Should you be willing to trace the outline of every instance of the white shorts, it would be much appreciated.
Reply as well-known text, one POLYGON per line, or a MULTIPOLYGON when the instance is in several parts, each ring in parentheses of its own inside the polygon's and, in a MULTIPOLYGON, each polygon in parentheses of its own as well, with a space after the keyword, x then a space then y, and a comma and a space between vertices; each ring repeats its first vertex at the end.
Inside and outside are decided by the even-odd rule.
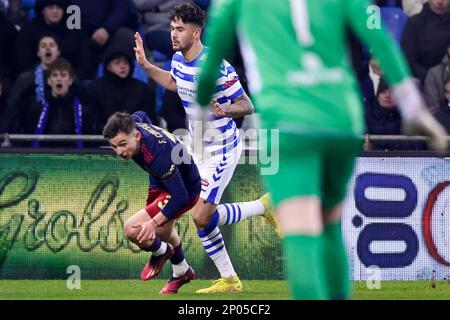
POLYGON ((242 142, 240 142, 233 150, 223 155, 214 156, 196 163, 202 180, 202 187, 200 197, 206 201, 213 204, 219 204, 224 191, 231 179, 238 163, 242 152, 242 142))

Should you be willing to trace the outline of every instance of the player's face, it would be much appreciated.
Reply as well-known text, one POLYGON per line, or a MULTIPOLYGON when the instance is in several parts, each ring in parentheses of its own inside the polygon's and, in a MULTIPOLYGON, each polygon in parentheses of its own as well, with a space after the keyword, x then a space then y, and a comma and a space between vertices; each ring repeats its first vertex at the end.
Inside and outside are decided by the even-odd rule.
POLYGON ((434 12, 438 14, 443 14, 447 12, 450 7, 450 0, 429 0, 430 7, 432 10, 434 12))
POLYGON ((176 20, 172 20, 170 25, 172 45, 174 51, 180 51, 184 52, 189 50, 192 46, 195 40, 201 39, 200 38, 201 29, 193 24, 186 24, 181 21, 181 19, 176 20))
POLYGON ((50 75, 48 78, 48 85, 51 87, 52 91, 52 95, 56 97, 60 96, 64 96, 68 93, 69 89, 73 82, 73 79, 70 74, 67 70, 54 70, 50 75))
POLYGON ((127 134, 121 131, 113 138, 109 140, 109 142, 116 154, 126 160, 130 160, 134 155, 136 155, 139 149, 139 143, 141 136, 140 131, 135 130, 129 134, 127 134))
POLYGON ((44 37, 40 40, 37 54, 43 64, 48 66, 50 64, 54 61, 55 61, 58 56, 59 58, 60 52, 58 46, 54 39, 51 37, 44 37))
POLYGON ((124 57, 120 57, 115 59, 114 59, 108 64, 107 69, 107 70, 121 78, 125 78, 128 77, 131 68, 129 62, 124 57))
POLYGON ((50 5, 45 7, 42 11, 42 15, 44 19, 47 24, 56 24, 60 22, 63 17, 64 12, 62 7, 58 6, 60 5, 50 5))

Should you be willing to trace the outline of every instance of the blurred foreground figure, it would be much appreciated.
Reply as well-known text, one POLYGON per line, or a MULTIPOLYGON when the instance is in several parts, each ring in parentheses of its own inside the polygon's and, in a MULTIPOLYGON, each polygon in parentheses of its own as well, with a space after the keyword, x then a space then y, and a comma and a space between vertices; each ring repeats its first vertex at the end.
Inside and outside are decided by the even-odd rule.
POLYGON ((225 0, 213 2, 209 15, 210 19, 205 40, 210 50, 203 64, 198 83, 197 101, 206 108, 215 89, 216 71, 224 56, 233 48, 233 29, 236 29, 245 61, 252 98, 260 115, 262 128, 279 129, 279 141, 264 147, 273 152, 279 151, 279 169, 276 174, 263 176, 266 186, 271 193, 284 236, 283 241, 286 273, 294 299, 345 299, 350 297, 349 267, 341 235, 341 207, 356 158, 361 150, 361 136, 364 131, 363 108, 355 77, 347 58, 346 36, 349 28, 374 52, 389 83, 408 132, 418 128, 431 137, 431 146, 438 150, 446 149, 445 132, 428 111, 412 79, 404 58, 384 28, 372 28, 367 10, 368 0, 246 0, 225 0))

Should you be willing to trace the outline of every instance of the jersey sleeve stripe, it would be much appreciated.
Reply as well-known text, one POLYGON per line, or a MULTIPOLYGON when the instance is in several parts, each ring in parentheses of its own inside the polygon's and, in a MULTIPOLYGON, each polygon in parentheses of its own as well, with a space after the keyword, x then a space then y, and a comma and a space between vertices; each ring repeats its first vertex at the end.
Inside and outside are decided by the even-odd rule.
POLYGON ((229 95, 226 95, 230 98, 228 99, 234 100, 244 93, 244 91, 242 87, 239 88, 239 89, 232 94, 228 96, 229 95))

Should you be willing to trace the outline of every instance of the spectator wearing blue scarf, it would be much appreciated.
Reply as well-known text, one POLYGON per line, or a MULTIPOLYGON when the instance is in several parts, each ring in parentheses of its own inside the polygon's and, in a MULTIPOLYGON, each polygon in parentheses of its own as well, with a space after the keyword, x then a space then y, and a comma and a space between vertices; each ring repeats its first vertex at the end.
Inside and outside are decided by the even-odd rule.
MULTIPOLYGON (((16 119, 22 132, 26 134, 67 134, 71 135, 75 134, 79 135, 92 133, 94 129, 91 120, 88 107, 84 103, 83 92, 74 87, 75 74, 72 66, 65 58, 57 58, 49 67, 46 73, 45 81, 48 86, 45 87, 43 101, 36 100, 29 104, 20 104, 16 119)), ((83 143, 79 141, 74 142, 42 143, 38 141, 33 141, 32 146, 37 147, 44 145, 48 146, 83 147, 83 143)))
POLYGON ((59 41, 54 35, 49 34, 45 34, 39 39, 37 47, 36 54, 39 58, 39 64, 33 69, 29 71, 21 73, 17 78, 12 88, 11 95, 8 100, 7 107, 3 116, 7 131, 13 133, 22 131, 22 129, 18 127, 18 122, 13 120, 17 118, 17 111, 21 109, 20 105, 29 105, 35 102, 42 102, 44 98, 46 84, 45 77, 45 72, 54 61, 60 56, 59 41))
POLYGON ((69 16, 65 9, 72 3, 68 0, 36 0, 35 7, 36 16, 30 21, 24 24, 17 37, 15 45, 16 49, 16 59, 17 67, 20 72, 29 71, 38 63, 38 59, 33 51, 42 35, 50 33, 56 35, 59 39, 61 55, 70 61, 77 73, 79 79, 84 80, 89 78, 89 64, 91 60, 91 55, 89 49, 89 43, 84 29, 69 29, 67 23, 69 16))

